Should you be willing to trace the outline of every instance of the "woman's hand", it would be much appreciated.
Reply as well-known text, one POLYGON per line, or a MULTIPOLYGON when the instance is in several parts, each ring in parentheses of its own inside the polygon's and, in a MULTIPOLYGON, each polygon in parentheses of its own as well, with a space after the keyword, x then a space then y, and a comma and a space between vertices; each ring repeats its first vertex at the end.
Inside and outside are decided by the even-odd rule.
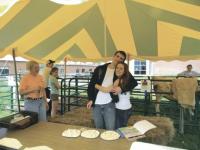
POLYGON ((118 87, 113 87, 112 91, 113 93, 113 94, 117 95, 121 93, 122 90, 121 90, 120 86, 116 86, 118 87))

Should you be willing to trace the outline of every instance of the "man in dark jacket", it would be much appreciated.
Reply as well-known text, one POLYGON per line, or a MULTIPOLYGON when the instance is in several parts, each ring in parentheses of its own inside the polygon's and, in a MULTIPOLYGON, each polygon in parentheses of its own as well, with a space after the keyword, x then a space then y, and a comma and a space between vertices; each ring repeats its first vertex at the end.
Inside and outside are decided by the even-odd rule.
MULTIPOLYGON (((126 53, 123 51, 116 51, 112 59, 112 63, 107 63, 103 65, 99 66, 95 69, 89 84, 88 87, 88 96, 89 100, 87 104, 87 108, 90 109, 93 105, 93 117, 96 128, 101 128, 109 130, 114 130, 115 128, 115 102, 116 98, 113 98, 113 94, 107 93, 102 92, 95 88, 95 84, 101 85, 105 87, 107 87, 111 86, 116 79, 115 74, 114 76, 115 66, 120 62, 124 62, 126 58, 126 53)), ((134 88, 137 84, 137 83, 133 76, 131 74, 130 82, 129 86, 125 88, 119 87, 114 88, 112 91, 115 95, 121 93, 128 91, 129 91, 134 88)))

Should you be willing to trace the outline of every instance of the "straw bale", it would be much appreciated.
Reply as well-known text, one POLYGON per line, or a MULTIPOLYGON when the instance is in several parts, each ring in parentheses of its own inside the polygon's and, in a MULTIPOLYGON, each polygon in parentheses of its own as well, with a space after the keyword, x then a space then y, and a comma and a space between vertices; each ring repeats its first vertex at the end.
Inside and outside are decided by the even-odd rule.
POLYGON ((158 117, 140 116, 131 116, 128 122, 128 125, 132 125, 138 121, 143 120, 147 120, 157 126, 157 128, 150 130, 146 133, 144 134, 147 136, 143 139, 142 140, 144 141, 153 143, 158 144, 166 145, 172 140, 175 135, 175 129, 173 125, 173 123, 170 118, 164 117, 158 117))
MULTIPOLYGON (((175 129, 173 125, 173 123, 170 119, 166 117, 162 117, 136 116, 131 116, 128 122, 129 127, 138 121, 143 120, 147 120, 157 126, 157 128, 151 130, 144 134, 147 136, 141 141, 149 142, 157 144, 166 145, 172 140, 175 135, 175 129)), ((49 118, 49 121, 53 122, 69 124, 70 125, 75 125, 89 127, 94 127, 94 123, 92 119, 92 115, 91 110, 89 110, 84 107, 79 107, 67 112, 62 116, 61 116, 54 118, 49 118)))
POLYGON ((78 107, 80 108, 76 108, 70 111, 65 113, 63 116, 59 116, 55 118, 49 118, 49 120, 50 122, 63 123, 71 125, 76 125, 88 127, 94 127, 94 124, 92 118, 91 110, 86 109, 84 106, 84 108, 82 107, 78 107))

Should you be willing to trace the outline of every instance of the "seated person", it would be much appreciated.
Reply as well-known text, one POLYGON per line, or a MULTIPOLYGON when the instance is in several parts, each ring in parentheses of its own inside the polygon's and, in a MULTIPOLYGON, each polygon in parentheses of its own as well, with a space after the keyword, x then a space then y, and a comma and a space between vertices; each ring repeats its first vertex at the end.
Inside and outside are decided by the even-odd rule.
POLYGON ((177 75, 177 77, 195 77, 200 76, 200 73, 193 71, 192 70, 192 65, 190 64, 188 65, 187 66, 187 70, 182 72, 177 75))

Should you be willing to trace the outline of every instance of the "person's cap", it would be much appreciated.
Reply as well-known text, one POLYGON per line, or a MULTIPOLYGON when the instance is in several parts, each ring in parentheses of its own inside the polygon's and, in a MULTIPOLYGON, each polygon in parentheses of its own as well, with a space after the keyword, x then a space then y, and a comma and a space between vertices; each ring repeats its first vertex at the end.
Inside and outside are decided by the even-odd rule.
POLYGON ((56 62, 52 60, 51 60, 49 60, 45 63, 48 64, 52 64, 56 62))

